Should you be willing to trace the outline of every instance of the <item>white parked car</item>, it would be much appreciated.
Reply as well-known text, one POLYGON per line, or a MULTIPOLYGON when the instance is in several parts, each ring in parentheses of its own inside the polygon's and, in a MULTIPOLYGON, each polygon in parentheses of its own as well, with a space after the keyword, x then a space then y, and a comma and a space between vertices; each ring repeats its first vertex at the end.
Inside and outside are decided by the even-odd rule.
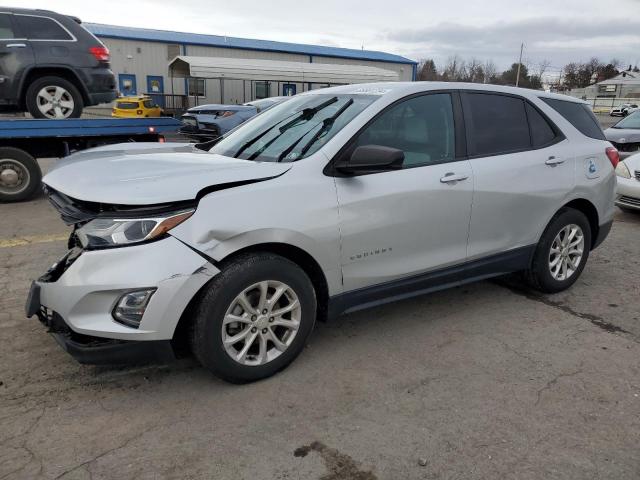
POLYGON ((117 145, 69 157, 43 178, 51 200, 65 222, 74 226, 69 252, 32 286, 26 305, 27 316, 37 315, 54 332, 65 349, 83 362, 120 363, 146 355, 165 356, 184 337, 198 360, 218 376, 237 383, 265 378, 286 367, 303 349, 317 319, 520 270, 532 287, 544 292, 558 292, 571 286, 580 277, 590 253, 607 237, 613 220, 618 152, 608 143, 589 106, 583 101, 539 91, 477 84, 409 82, 343 86, 305 92, 272 108, 225 135, 207 151, 185 145, 142 150, 140 146, 117 145))
POLYGON ((617 180, 617 191, 615 204, 623 210, 640 213, 640 153, 633 155, 618 163, 616 168, 617 180))
POLYGON ((610 111, 610 116, 624 116, 626 115, 625 111, 626 111, 630 108, 638 108, 638 104, 625 103, 611 108, 610 111))

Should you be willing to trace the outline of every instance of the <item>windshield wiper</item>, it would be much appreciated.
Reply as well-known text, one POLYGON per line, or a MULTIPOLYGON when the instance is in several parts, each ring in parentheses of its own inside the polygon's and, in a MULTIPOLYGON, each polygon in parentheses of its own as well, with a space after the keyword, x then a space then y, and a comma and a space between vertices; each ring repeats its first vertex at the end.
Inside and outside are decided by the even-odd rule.
MULTIPOLYGON (((304 157, 304 156, 311 147, 322 135, 330 130, 334 124, 336 119, 350 106, 354 103, 354 100, 351 98, 337 111, 332 116, 327 118, 322 121, 322 126, 304 146, 301 150, 298 158, 304 157)), ((287 156, 290 151, 289 148, 279 157, 278 161, 282 160, 286 151, 287 156)), ((291 148, 291 151, 295 146, 302 138, 298 139, 291 148)))
MULTIPOLYGON (((303 109, 298 116, 287 123, 280 128, 280 135, 296 124, 297 121, 303 120, 308 121, 317 113, 328 106, 338 101, 338 97, 333 97, 328 100, 316 106, 303 109)), ((233 156, 237 158, 248 148, 283 122, 289 119, 294 113, 269 128, 244 144, 241 147, 233 156)), ((280 136, 278 134, 267 146, 269 145, 280 136)))

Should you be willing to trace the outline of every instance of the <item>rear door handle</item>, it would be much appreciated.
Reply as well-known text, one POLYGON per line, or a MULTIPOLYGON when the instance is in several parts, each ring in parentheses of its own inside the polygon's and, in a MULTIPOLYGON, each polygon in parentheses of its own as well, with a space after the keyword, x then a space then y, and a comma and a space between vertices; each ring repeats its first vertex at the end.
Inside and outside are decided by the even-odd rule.
POLYGON ((554 156, 550 156, 545 162, 546 165, 553 166, 558 165, 564 163, 565 160, 563 159, 557 158, 554 156))
POLYGON ((22 43, 12 43, 5 46, 8 48, 26 48, 26 44, 22 43))
POLYGON ((466 180, 469 176, 465 174, 456 174, 452 172, 450 172, 441 177, 439 182, 444 183, 451 183, 466 180))

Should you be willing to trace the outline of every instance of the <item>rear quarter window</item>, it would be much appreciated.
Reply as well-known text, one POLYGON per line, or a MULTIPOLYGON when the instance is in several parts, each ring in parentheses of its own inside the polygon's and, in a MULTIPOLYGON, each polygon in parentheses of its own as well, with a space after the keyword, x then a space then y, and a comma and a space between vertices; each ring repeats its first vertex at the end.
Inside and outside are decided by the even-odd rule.
POLYGON ((66 29, 61 26, 58 22, 50 18, 46 17, 26 15, 15 15, 15 18, 22 32, 27 39, 32 40, 49 40, 58 41, 73 40, 73 38, 66 29))
POLYGON ((585 136, 595 139, 602 140, 606 140, 605 136, 595 116, 588 105, 581 103, 541 97, 541 100, 545 102, 561 115, 585 136))

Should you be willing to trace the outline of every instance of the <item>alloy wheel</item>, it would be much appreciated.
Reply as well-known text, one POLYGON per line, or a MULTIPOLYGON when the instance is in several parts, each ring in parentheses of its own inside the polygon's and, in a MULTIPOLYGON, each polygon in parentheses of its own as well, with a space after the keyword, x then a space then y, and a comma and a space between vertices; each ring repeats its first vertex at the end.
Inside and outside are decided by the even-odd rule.
POLYGON ((53 119, 59 119, 68 118, 73 112, 75 105, 73 97, 69 91, 62 87, 53 85, 44 87, 39 91, 36 97, 36 104, 38 109, 45 117, 53 119))
POLYGON ((548 264, 551 275, 555 280, 562 281, 566 280, 572 276, 579 268, 584 252, 584 234, 581 227, 575 224, 570 224, 562 228, 553 240, 549 254, 548 264))
POLYGON ((222 340, 225 351, 233 360, 243 365, 252 366, 265 365, 284 353, 292 343, 300 327, 301 309, 299 298, 293 289, 282 281, 266 280, 252 285, 244 290, 232 301, 225 314, 222 325, 222 340))

